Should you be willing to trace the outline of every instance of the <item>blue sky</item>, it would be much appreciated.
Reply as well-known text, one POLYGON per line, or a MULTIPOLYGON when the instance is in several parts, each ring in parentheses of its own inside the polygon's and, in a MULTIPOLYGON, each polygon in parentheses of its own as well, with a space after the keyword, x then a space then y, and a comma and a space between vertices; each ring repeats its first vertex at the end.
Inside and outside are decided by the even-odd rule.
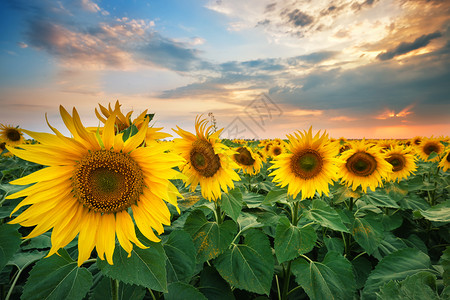
POLYGON ((94 111, 98 104, 106 105, 119 100, 124 111, 134 110, 136 116, 145 109, 156 113, 155 126, 164 128, 168 132, 177 125, 188 130, 193 130, 195 115, 213 112, 220 127, 225 127, 224 137, 275 138, 313 126, 314 130, 326 130, 332 137, 363 138, 410 138, 415 136, 450 135, 450 5, 449 1, 345 0, 298 1, 291 0, 273 1, 259 0, 237 1, 105 1, 90 0, 58 1, 4 0, 0 2, 1 25, 0 50, 0 123, 38 131, 49 131, 44 119, 47 112, 50 123, 63 130, 63 124, 58 113, 60 104, 69 109, 76 106, 86 126, 98 126, 94 111))

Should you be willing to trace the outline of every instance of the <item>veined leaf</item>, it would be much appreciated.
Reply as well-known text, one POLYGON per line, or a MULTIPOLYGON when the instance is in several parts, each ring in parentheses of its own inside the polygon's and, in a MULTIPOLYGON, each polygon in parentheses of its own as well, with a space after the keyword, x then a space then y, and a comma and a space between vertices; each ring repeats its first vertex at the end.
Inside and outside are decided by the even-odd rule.
POLYGON ((163 242, 163 246, 167 260, 166 268, 167 272, 167 279, 169 283, 174 282, 181 281, 192 276, 195 272, 196 260, 196 255, 197 253, 193 242, 190 236, 187 232, 181 230, 177 230, 170 233, 168 237, 163 242))
POLYGON ((268 238, 264 233, 256 229, 251 229, 245 234, 244 244, 234 244, 222 254, 214 261, 214 265, 222 277, 229 283, 236 288, 243 289, 256 293, 269 295, 273 276, 274 266, 272 253, 268 238))
POLYGON ((184 228, 191 236, 197 251, 197 262, 200 263, 215 258, 227 248, 233 239, 237 231, 237 224, 231 220, 228 220, 220 224, 213 222, 207 220, 205 214, 200 210, 195 210, 187 217, 184 228))
POLYGON ((229 285, 220 275, 217 270, 212 267, 207 266, 201 271, 200 277, 199 290, 210 300, 230 300, 234 299, 234 296, 229 285))
POLYGON ((25 285, 21 299, 46 299, 48 300, 53 299, 57 300, 62 299, 83 299, 89 290, 92 284, 92 274, 86 268, 77 266, 77 262, 70 257, 65 249, 61 249, 58 253, 60 255, 54 255, 48 258, 43 259, 36 263, 31 272, 25 285))
POLYGON ((221 207, 235 222, 236 222, 239 215, 242 209, 243 202, 242 199, 242 194, 239 188, 235 188, 227 193, 222 192, 221 207))
POLYGON ((370 274, 366 282, 363 292, 363 299, 376 299, 375 293, 378 292, 383 285, 391 280, 404 280, 408 275, 413 275, 421 271, 430 271, 430 258, 422 252, 416 249, 409 248, 399 250, 384 257, 370 274))
POLYGON ((181 299, 186 300, 207 300, 207 299, 198 289, 191 285, 186 283, 180 282, 173 282, 175 283, 171 283, 168 287, 168 293, 164 295, 164 299, 169 300, 177 300, 181 298, 181 299))
POLYGON ((113 257, 114 265, 109 265, 107 261, 99 259, 97 259, 97 265, 103 274, 111 278, 119 280, 125 283, 138 285, 158 291, 167 291, 167 284, 165 264, 166 261, 163 248, 161 243, 157 243, 149 242, 149 248, 144 249, 134 246, 130 257, 128 257, 128 253, 121 247, 116 246, 113 257))
POLYGON ((351 263, 341 255, 336 252, 332 251, 327 253, 327 254, 322 262, 307 261, 303 258, 299 258, 292 263, 292 271, 296 278, 296 282, 302 287, 311 299, 321 299, 325 300, 334 299, 352 299, 356 289, 354 276, 351 263))
POLYGON ((348 232, 347 227, 343 223, 338 213, 324 201, 319 199, 314 199, 310 209, 305 209, 304 215, 310 219, 317 222, 323 226, 339 231, 348 232))
POLYGON ((363 218, 355 218, 351 228, 351 232, 353 236, 356 241, 369 255, 373 253, 377 248, 380 244, 383 236, 382 225, 374 222, 369 223, 369 221, 363 218))
POLYGON ((404 280, 399 282, 392 280, 385 284, 380 290, 377 294, 377 300, 401 300, 405 299, 414 300, 438 300, 440 299, 436 291, 436 279, 434 275, 429 272, 419 272, 419 273, 409 276, 404 280))
POLYGON ((426 210, 420 210, 421 215, 425 217, 427 219, 431 221, 442 222, 450 222, 450 200, 447 200, 447 201, 434 206, 426 210))
POLYGON ((276 228, 276 233, 274 243, 275 252, 279 263, 282 263, 294 259, 300 255, 308 252, 312 250, 317 240, 316 232, 312 226, 308 226, 303 228, 292 225, 286 217, 281 217, 276 228))

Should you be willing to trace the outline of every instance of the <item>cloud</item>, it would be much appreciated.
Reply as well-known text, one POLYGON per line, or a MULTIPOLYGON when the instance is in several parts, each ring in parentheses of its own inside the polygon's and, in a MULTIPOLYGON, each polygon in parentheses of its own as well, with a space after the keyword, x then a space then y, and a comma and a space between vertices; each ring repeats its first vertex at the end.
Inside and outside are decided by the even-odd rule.
POLYGON ((26 43, 22 42, 18 42, 17 45, 21 48, 27 48, 28 46, 26 43))
POLYGON ((388 60, 400 55, 406 54, 417 49, 425 47, 429 44, 431 40, 438 38, 442 36, 441 32, 437 31, 436 32, 424 35, 417 38, 412 42, 403 42, 393 49, 384 52, 377 55, 377 58, 381 60, 388 60))
POLYGON ((313 17, 307 14, 306 14, 298 9, 294 9, 294 10, 288 12, 284 10, 281 14, 282 16, 286 15, 288 20, 286 22, 290 23, 296 27, 304 27, 313 23, 314 19, 313 17))

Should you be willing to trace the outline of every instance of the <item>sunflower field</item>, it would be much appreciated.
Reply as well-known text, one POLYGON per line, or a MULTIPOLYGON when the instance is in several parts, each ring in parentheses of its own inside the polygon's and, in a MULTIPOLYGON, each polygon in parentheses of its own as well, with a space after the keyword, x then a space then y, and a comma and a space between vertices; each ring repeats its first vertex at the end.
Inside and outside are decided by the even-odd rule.
POLYGON ((70 135, 66 136, 48 123, 51 133, 34 132, 17 126, 0 124, 0 299, 211 299, 368 299, 390 300, 395 299, 450 299, 450 139, 446 137, 417 137, 407 140, 351 140, 331 138, 326 132, 302 129, 287 135, 286 139, 258 140, 221 140, 221 130, 207 117, 199 116, 193 121, 195 132, 189 132, 177 126, 169 132, 151 125, 153 115, 145 111, 135 117, 129 112, 122 112, 120 103, 100 107, 93 109, 100 126, 84 127, 75 108, 70 112, 61 106, 60 115, 70 135))

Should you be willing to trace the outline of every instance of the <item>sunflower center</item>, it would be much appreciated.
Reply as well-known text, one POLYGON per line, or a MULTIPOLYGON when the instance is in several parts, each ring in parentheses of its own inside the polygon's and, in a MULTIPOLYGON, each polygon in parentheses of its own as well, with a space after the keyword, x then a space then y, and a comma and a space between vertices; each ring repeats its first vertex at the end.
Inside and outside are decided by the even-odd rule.
POLYGON ((437 145, 434 143, 429 143, 424 146, 423 151, 428 155, 429 155, 433 152, 434 152, 438 153, 439 149, 438 145, 437 145))
POLYGON ((281 153, 281 148, 277 147, 276 146, 273 150, 273 155, 276 156, 280 155, 281 153))
POLYGON ((88 208, 97 212, 108 213, 123 211, 139 200, 139 196, 143 193, 144 181, 142 171, 136 162, 127 154, 102 150, 90 152, 77 163, 72 179, 73 192, 78 201, 88 208))
POLYGON ((371 155, 365 152, 358 152, 354 154, 349 158, 348 159, 346 165, 347 169, 352 173, 358 176, 369 176, 376 170, 377 164, 375 158, 371 155))
POLYGON ((416 145, 420 145, 421 144, 421 140, 419 139, 415 139, 413 143, 416 145))
POLYGON ((447 162, 450 162, 450 153, 448 154, 447 154, 446 158, 447 162))
POLYGON ((293 155, 291 162, 291 168, 295 176, 299 177, 303 179, 309 179, 313 178, 318 175, 321 171, 323 166, 323 159, 319 152, 315 150, 311 149, 305 149, 293 155))
POLYGON ((8 129, 6 133, 7 138, 11 141, 19 141, 21 137, 21 135, 19 131, 15 129, 8 129))
POLYGON ((221 167, 219 155, 215 154, 214 150, 212 146, 208 141, 204 140, 197 140, 192 144, 192 148, 190 154, 190 160, 191 164, 196 171, 205 177, 212 177, 221 167))
POLYGON ((255 161, 252 157, 250 152, 245 148, 243 147, 241 147, 237 149, 238 154, 234 154, 234 157, 238 163, 243 164, 241 165, 252 166, 255 162, 255 161))
POLYGON ((400 171, 401 170, 405 167, 406 161, 404 157, 400 154, 392 154, 385 160, 388 161, 393 167, 393 171, 396 172, 400 171))

